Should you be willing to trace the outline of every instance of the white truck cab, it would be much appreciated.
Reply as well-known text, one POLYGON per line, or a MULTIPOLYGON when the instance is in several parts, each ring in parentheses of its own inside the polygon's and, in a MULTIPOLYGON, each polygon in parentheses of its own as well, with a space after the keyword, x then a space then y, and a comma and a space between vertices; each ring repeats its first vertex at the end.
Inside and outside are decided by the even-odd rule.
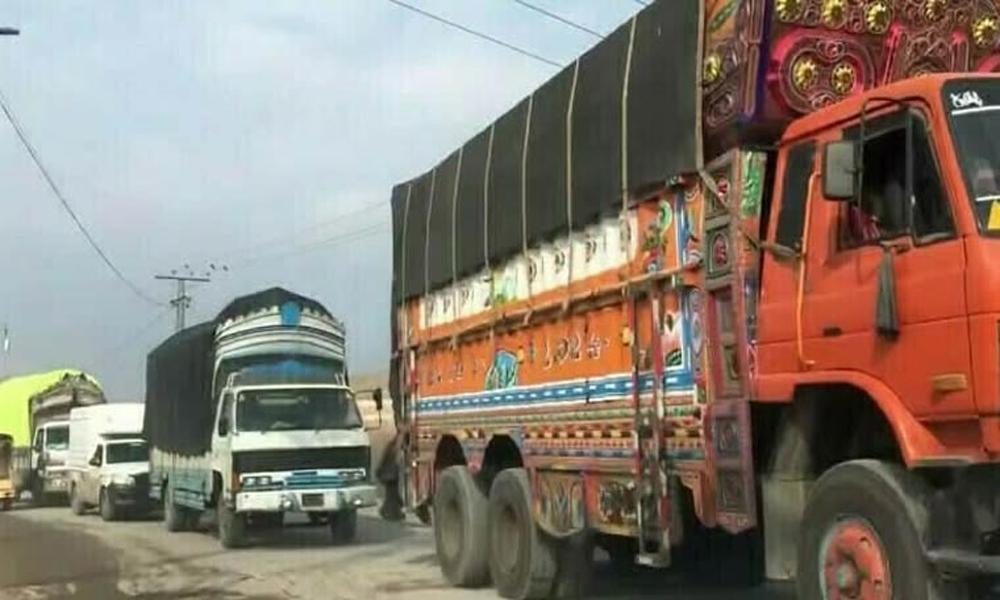
POLYGON ((31 454, 31 464, 32 470, 36 475, 36 486, 33 492, 43 495, 62 495, 68 493, 68 471, 66 466, 69 450, 69 422, 64 420, 55 420, 41 425, 35 430, 31 454))
MULTIPOLYGON (((378 497, 370 470, 370 442, 352 392, 346 385, 299 384, 239 385, 235 374, 220 396, 211 454, 213 470, 221 475, 222 488, 219 503, 221 535, 225 538, 224 520, 244 520, 247 515, 294 513, 309 513, 316 520, 321 517, 329 519, 334 536, 346 541, 354 537, 357 509, 375 505, 378 497)), ((243 523, 237 523, 231 533, 238 536, 243 523)))

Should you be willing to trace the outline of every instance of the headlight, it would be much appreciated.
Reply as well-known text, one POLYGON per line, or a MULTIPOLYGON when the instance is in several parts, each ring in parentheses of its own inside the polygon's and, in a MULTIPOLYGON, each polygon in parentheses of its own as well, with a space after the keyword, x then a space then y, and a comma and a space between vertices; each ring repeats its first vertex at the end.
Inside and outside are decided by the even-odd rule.
POLYGON ((246 487, 262 487, 271 485, 272 481, 271 476, 248 476, 243 479, 243 485, 246 487))

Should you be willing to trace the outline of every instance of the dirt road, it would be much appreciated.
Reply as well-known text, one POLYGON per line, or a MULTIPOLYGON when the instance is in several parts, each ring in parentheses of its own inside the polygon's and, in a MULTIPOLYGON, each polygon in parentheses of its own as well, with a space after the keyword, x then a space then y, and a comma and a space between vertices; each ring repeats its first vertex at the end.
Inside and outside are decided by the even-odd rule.
MULTIPOLYGON (((65 507, 0 513, 0 600, 35 600, 66 597, 84 600, 137 598, 145 600, 170 600, 212 598, 229 600, 304 599, 363 600, 384 598, 422 600, 491 600, 497 597, 492 590, 459 590, 446 587, 436 564, 431 530, 415 524, 389 524, 368 513, 360 518, 358 543, 342 547, 331 546, 326 528, 294 524, 260 535, 252 549, 224 552, 204 521, 205 532, 168 534, 158 521, 105 523, 95 516, 75 517, 65 507)), ((643 598, 698 600, 746 599, 753 600, 792 598, 785 591, 774 589, 708 589, 672 582, 669 575, 659 572, 640 573, 626 578, 613 576, 604 565, 598 565, 593 597, 610 599, 643 598)))

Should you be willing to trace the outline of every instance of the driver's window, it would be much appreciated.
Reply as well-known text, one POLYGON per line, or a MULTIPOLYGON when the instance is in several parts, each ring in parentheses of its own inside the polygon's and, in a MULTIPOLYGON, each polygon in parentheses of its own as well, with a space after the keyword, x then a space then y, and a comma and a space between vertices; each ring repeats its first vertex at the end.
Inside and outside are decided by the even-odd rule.
POLYGON ((44 429, 40 429, 36 431, 34 443, 33 447, 36 452, 42 452, 44 445, 44 429))
POLYGON ((102 445, 98 445, 90 461, 91 466, 100 467, 103 463, 103 455, 104 449, 102 445))
MULTIPOLYGON (((873 121, 863 145, 862 179, 859 202, 844 203, 840 212, 839 227, 840 248, 844 249, 873 244, 909 233, 906 191, 906 127, 905 112, 873 121)), ((913 147, 913 234, 918 239, 941 234, 947 235, 953 232, 953 223, 934 155, 923 121, 915 116, 912 121, 913 147)))

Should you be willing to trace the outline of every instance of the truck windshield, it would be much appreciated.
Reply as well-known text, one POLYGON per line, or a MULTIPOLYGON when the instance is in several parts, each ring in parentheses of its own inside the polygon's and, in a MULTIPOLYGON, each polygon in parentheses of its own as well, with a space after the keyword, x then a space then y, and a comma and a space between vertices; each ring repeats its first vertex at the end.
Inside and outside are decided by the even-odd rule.
POLYGON ((69 446, 69 430, 68 426, 51 427, 46 430, 46 449, 57 451, 67 450, 69 446))
POLYGON ((960 79, 947 82, 944 88, 944 101, 949 117, 952 134, 971 202, 981 231, 990 234, 1000 234, 1000 81, 984 79, 960 79))
POLYGON ((135 441, 110 442, 106 445, 106 461, 108 464, 146 462, 149 458, 148 444, 145 441, 135 441))
POLYGON ((239 431, 262 431, 316 430, 361 428, 363 423, 352 396, 344 389, 274 389, 242 392, 239 396, 237 408, 236 424, 239 431))
POLYGON ((217 390, 224 386, 230 374, 239 372, 241 385, 288 384, 318 384, 345 383, 345 372, 343 362, 338 360, 304 355, 293 356, 264 354, 228 359, 220 364, 216 379, 217 390))

